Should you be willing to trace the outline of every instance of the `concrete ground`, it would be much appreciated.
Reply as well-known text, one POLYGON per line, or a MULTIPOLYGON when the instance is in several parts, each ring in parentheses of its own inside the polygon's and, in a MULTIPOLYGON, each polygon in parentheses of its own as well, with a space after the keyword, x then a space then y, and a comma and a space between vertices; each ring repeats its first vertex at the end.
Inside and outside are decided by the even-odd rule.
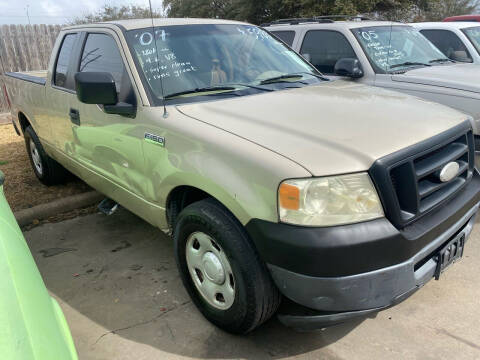
POLYGON ((275 318, 248 336, 234 336, 223 332, 206 321, 195 308, 182 286, 175 266, 171 240, 162 233, 125 210, 121 210, 111 216, 96 214, 56 223, 45 224, 26 232, 25 236, 49 290, 60 302, 70 326, 80 359, 168 359, 189 358, 212 359, 216 358, 277 359, 480 359, 480 224, 475 228, 466 248, 464 258, 448 270, 440 281, 432 281, 406 301, 371 318, 357 321, 315 332, 299 333, 283 327, 275 318))

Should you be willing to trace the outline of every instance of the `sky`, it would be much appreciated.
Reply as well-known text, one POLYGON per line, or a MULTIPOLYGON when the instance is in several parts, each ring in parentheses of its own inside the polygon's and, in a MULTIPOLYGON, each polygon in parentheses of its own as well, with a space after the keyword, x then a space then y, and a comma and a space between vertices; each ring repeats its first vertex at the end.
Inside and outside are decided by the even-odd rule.
MULTIPOLYGON (((81 15, 94 12, 99 9, 105 4, 122 6, 123 5, 133 5, 148 6, 148 0, 53 0, 0 0, 0 24, 28 24, 30 19, 30 24, 63 24, 81 15), (27 6, 28 10, 29 18, 27 16, 27 6)), ((161 7, 161 0, 152 0, 152 6, 155 10, 161 7)))

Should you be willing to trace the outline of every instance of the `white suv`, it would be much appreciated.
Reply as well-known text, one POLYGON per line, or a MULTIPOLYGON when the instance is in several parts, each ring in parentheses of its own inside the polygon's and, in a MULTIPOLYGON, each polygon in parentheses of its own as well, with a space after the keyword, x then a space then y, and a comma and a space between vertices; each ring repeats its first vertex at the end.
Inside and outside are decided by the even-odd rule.
POLYGON ((473 63, 479 65, 480 63, 480 24, 477 22, 427 22, 410 24, 415 27, 449 58, 456 61, 473 63))
MULTIPOLYGON (((415 28, 407 24, 377 21, 366 21, 359 19, 352 21, 335 21, 325 18, 279 20, 273 23, 263 25, 265 29, 280 38, 303 56, 322 73, 333 78, 351 79, 366 84, 396 90, 449 106, 469 114, 471 118, 476 140, 476 151, 480 151, 480 68, 472 64, 457 63, 449 59, 415 28)), ((476 164, 480 166, 480 156, 476 156, 476 164)))

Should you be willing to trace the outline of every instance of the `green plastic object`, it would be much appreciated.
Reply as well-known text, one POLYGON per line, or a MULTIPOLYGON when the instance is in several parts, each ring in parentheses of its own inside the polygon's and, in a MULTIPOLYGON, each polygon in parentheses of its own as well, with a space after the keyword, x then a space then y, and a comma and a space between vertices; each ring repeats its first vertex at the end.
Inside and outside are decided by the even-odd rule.
POLYGON ((66 320, 58 303, 49 295, 26 242, 6 200, 3 190, 3 174, 0 170, 0 315, 0 359, 5 360, 78 360, 74 344, 66 320))

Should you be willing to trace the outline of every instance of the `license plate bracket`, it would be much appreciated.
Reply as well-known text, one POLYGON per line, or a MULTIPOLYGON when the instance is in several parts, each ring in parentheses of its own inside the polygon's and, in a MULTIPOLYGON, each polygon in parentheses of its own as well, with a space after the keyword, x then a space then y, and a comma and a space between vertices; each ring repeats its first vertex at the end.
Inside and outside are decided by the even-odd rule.
POLYGON ((465 243, 465 234, 459 234, 441 249, 435 258, 436 258, 437 264, 435 272, 435 280, 439 280, 440 276, 447 268, 458 260, 463 256, 463 252, 465 243))

